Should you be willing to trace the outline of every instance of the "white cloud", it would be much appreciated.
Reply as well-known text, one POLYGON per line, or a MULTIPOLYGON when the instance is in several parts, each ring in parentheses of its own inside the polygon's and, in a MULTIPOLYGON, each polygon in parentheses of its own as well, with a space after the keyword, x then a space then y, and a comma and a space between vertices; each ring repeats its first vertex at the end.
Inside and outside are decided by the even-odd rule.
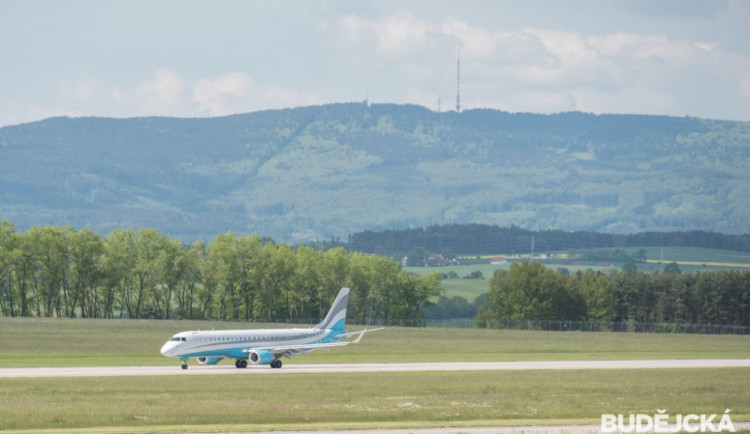
POLYGON ((356 15, 352 14, 348 14, 341 18, 341 25, 345 38, 351 42, 358 42, 370 33, 370 24, 356 15))
POLYGON ((187 81, 178 73, 164 69, 159 69, 154 72, 152 77, 146 78, 131 86, 113 85, 91 76, 84 76, 71 79, 60 79, 46 90, 43 101, 32 99, 21 101, 10 101, 8 107, 14 112, 14 117, 8 117, 12 123, 37 120, 55 116, 103 116, 124 117, 157 115, 170 116, 178 116, 190 114, 190 108, 186 98, 187 81))
POLYGON ((192 97, 192 101, 198 103, 200 109, 212 116, 218 116, 225 115, 242 111, 243 107, 248 105, 248 99, 253 89, 253 81, 249 77, 242 73, 230 73, 223 76, 200 79, 193 88, 192 97))
POLYGON ((380 19, 367 20, 352 14, 342 17, 340 21, 344 36, 349 43, 359 46, 369 47, 380 54, 388 56, 398 56, 407 54, 423 48, 428 44, 429 36, 432 27, 429 23, 416 19, 411 13, 399 12, 380 19))
POLYGON ((195 84, 192 94, 192 101, 198 104, 200 111, 211 116, 220 116, 243 112, 275 108, 282 108, 318 104, 323 102, 317 95, 286 87, 273 85, 263 86, 256 84, 253 79, 242 73, 235 72, 216 77, 202 78, 195 84))
MULTIPOLYGON (((42 13, 31 7, 17 7, 0 31, 19 43, 0 45, 2 57, 14 59, 12 67, 0 69, 0 125, 53 115, 144 116, 214 116, 248 111, 369 98, 378 102, 415 103, 435 107, 439 99, 443 109, 454 105, 456 86, 456 51, 461 51, 461 102, 463 108, 492 107, 512 111, 550 112, 572 110, 600 112, 638 112, 750 120, 750 40, 745 24, 750 8, 745 1, 727 0, 716 6, 709 2, 689 13, 681 13, 682 2, 675 1, 641 10, 631 2, 568 6, 546 1, 485 5, 438 1, 426 8, 420 2, 312 3, 292 13, 282 5, 266 4, 261 15, 253 2, 184 9, 180 20, 169 22, 175 32, 165 32, 162 20, 142 21, 142 4, 131 2, 121 8, 126 17, 77 14, 76 20, 88 26, 59 26, 59 11, 42 13), (104 21, 112 30, 91 41, 91 25, 98 29, 104 21), (54 32, 41 32, 34 23, 49 23, 54 32), (209 10, 213 17, 231 18, 230 22, 206 19, 209 10), (142 30, 133 34, 131 20, 142 30), (239 49, 236 41, 248 42, 239 49)), ((162 5, 164 17, 172 12, 162 5)))
POLYGON ((185 101, 187 86, 185 78, 175 72, 164 69, 159 69, 154 72, 154 77, 140 82, 133 88, 113 87, 110 92, 111 98, 119 105, 122 117, 134 114, 141 115, 174 115, 184 112, 185 101))
MULTIPOLYGON (((750 74, 742 74, 744 75, 740 80, 740 91, 743 97, 748 101, 750 101, 750 74)), ((747 70, 749 69, 744 69, 747 70)))
POLYGON ((298 90, 280 87, 271 86, 264 89, 261 94, 260 103, 258 108, 280 108, 293 107, 320 104, 324 101, 318 95, 302 92, 298 90))
POLYGON ((597 35, 586 35, 580 32, 530 28, 512 32, 492 32, 472 28, 465 23, 452 21, 441 28, 463 46, 473 40, 469 35, 478 35, 476 47, 483 47, 465 60, 462 49, 462 102, 464 107, 493 107, 516 111, 548 112, 574 110, 614 113, 645 113, 707 116, 724 111, 737 111, 747 98, 748 68, 750 59, 726 51, 718 44, 707 41, 686 41, 659 35, 634 34, 621 32, 597 35), (694 111, 696 107, 706 109, 704 113, 694 111))
POLYGON ((696 57, 712 51, 713 44, 703 42, 689 43, 682 41, 671 40, 663 36, 657 36, 616 33, 602 36, 591 36, 587 38, 588 42, 603 55, 628 59, 632 62, 647 62, 656 61, 668 64, 678 64, 692 61, 696 57))
POLYGON ((428 23, 423 22, 416 19, 410 13, 399 13, 391 16, 385 20, 374 23, 374 29, 378 38, 378 49, 382 52, 393 54, 404 54, 424 46, 427 42, 427 34, 431 27, 428 23))
POLYGON ((618 79, 617 67, 613 65, 610 59, 604 56, 583 36, 574 32, 537 29, 525 29, 522 34, 522 39, 536 41, 536 43, 526 45, 532 52, 526 53, 521 57, 510 63, 509 70, 513 79, 522 84, 534 87, 551 88, 565 86, 593 86, 610 85, 618 79))
POLYGON ((67 86, 63 89, 62 93, 76 101, 88 100, 96 96, 100 92, 98 84, 92 78, 88 77, 76 82, 69 86, 67 86))
POLYGON ((440 30, 443 34, 456 39, 461 50, 462 56, 469 57, 490 57, 495 51, 499 40, 503 38, 503 34, 498 33, 494 33, 478 27, 472 27, 462 21, 455 19, 449 19, 441 24, 440 30))

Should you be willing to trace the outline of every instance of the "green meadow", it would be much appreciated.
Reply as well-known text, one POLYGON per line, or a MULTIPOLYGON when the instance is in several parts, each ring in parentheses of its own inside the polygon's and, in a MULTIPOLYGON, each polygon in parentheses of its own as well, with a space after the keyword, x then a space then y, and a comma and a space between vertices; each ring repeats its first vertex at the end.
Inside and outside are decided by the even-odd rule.
MULTIPOLYGON (((651 413, 666 408, 670 414, 721 413, 729 407, 734 421, 750 420, 750 368, 724 368, 720 369, 445 372, 183 376, 74 378, 0 378, 0 431, 140 432, 241 431, 288 429, 317 429, 395 427, 480 426, 598 423, 601 413, 651 413)), ((464 361, 583 360, 669 358, 750 358, 750 336, 559 332, 406 328, 391 327, 368 335, 359 344, 293 358, 284 364, 324 363, 464 361)), ((0 318, 0 343, 4 352, 0 367, 57 366, 173 365, 179 371, 178 360, 163 358, 158 349, 174 332, 191 329, 260 327, 256 324, 170 321, 31 319, 0 318)))
MULTIPOLYGON (((688 247, 630 247, 620 249, 630 253, 644 249, 649 262, 636 264, 639 270, 645 272, 650 272, 663 270, 665 264, 676 262, 682 271, 718 270, 729 269, 746 270, 750 269, 750 254, 729 250, 688 247)), ((447 297, 460 296, 471 302, 480 295, 489 292, 489 281, 498 269, 509 269, 509 263, 497 264, 489 264, 491 256, 504 256, 503 254, 482 256, 487 263, 467 265, 458 265, 439 267, 404 267, 405 271, 417 274, 428 274, 432 272, 444 273, 455 272, 460 279, 445 279, 441 283, 447 297), (485 279, 463 279, 475 271, 480 271, 485 279)), ((566 269, 571 273, 588 270, 599 271, 606 273, 621 270, 623 264, 619 263, 603 266, 593 262, 587 263, 573 259, 550 259, 546 266, 556 269, 566 269)), ((553 254, 566 254, 573 255, 579 252, 583 252, 600 250, 611 251, 615 248, 605 248, 601 249, 585 249, 578 251, 549 252, 553 254)))
MULTIPOLYGON (((390 327, 367 335, 359 344, 326 352, 321 351, 295 357, 284 363, 367 363, 455 361, 591 360, 685 358, 750 358, 750 336, 732 335, 711 335, 559 332, 471 329, 444 329, 390 327)), ((166 340, 179 331, 194 330, 289 327, 285 325, 196 321, 116 320, 0 318, 0 346, 3 350, 0 367, 110 366, 179 365, 178 360, 162 357, 158 350, 166 340)), ((355 330, 362 327, 349 327, 355 330)))
POLYGON ((729 407, 734 421, 746 420, 750 412, 750 391, 747 381, 750 369, 546 371, 430 372, 359 374, 324 374, 246 375, 18 379, 0 379, 0 430, 69 430, 94 429, 104 431, 198 431, 203 432, 290 429, 463 426, 598 423, 601 414, 656 413, 657 409, 667 409, 670 414, 719 414, 729 407))
POLYGON ((441 267, 404 267, 405 271, 417 274, 428 274, 433 272, 446 273, 453 271, 458 274, 459 279, 445 279, 441 281, 441 286, 445 291, 445 295, 449 297, 459 296, 471 302, 480 295, 489 292, 489 282, 497 269, 508 269, 509 264, 488 264, 460 265, 441 267), (485 279, 464 279, 463 277, 476 271, 480 271, 485 279))

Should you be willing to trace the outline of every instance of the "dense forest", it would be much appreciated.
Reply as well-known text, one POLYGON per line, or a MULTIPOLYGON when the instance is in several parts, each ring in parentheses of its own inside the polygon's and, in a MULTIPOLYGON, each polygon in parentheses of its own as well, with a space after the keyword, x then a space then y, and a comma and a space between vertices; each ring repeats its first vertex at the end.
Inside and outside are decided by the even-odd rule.
POLYGON ((87 227, 102 235, 119 228, 151 228, 187 243, 210 240, 220 233, 259 233, 285 243, 339 239, 360 231, 475 223, 522 227, 532 230, 558 229, 612 233, 662 232, 699 230, 733 234, 750 232, 750 123, 659 116, 571 113, 543 115, 482 109, 439 113, 414 105, 348 103, 265 111, 206 119, 144 118, 57 118, 0 128, 0 215, 24 231, 35 225, 87 227))
POLYGON ((667 271, 650 273, 621 271, 607 274, 593 271, 578 272, 570 276, 545 267, 539 262, 512 263, 508 270, 499 270, 490 280, 488 293, 476 319, 479 326, 492 327, 505 320, 565 320, 599 322, 628 322, 684 324, 710 324, 750 326, 750 271, 707 271, 680 273, 675 267, 667 271))
MULTIPOLYGON (((417 247, 427 252, 442 253, 449 252, 460 255, 505 254, 530 254, 533 249, 536 253, 578 249, 641 247, 655 246, 670 247, 697 247, 750 252, 750 234, 725 234, 703 231, 646 232, 631 234, 614 234, 583 231, 541 230, 529 230, 514 226, 506 227, 477 224, 451 224, 401 230, 367 231, 352 234, 346 243, 340 244, 349 250, 397 257, 406 255, 417 247)), ((328 243, 319 243, 324 246, 328 243)))
POLYGON ((36 226, 23 233, 17 232, 9 221, 0 221, 0 311, 3 316, 79 317, 98 318, 183 318, 212 320, 309 322, 321 320, 341 286, 351 286, 348 318, 359 323, 402 321, 419 324, 422 317, 421 307, 441 292, 439 275, 415 276, 403 272, 398 261, 378 256, 346 252, 340 248, 323 252, 304 246, 294 249, 284 244, 277 245, 256 235, 238 236, 230 232, 216 237, 207 244, 196 242, 188 246, 152 229, 118 229, 103 237, 88 229, 75 230, 70 227, 36 226))

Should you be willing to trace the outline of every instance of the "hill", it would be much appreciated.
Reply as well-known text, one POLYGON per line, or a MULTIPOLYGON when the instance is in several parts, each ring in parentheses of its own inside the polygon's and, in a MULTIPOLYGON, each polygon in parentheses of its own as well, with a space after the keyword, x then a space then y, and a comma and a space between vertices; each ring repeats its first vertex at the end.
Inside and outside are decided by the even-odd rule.
POLYGON ((150 227, 186 241, 209 238, 224 232, 258 233, 282 241, 340 238, 359 231, 406 228, 455 223, 479 223, 539 229, 583 230, 623 233, 698 229, 726 233, 750 233, 750 123, 656 116, 569 113, 542 115, 483 110, 437 113, 422 107, 349 103, 259 112, 207 119, 143 118, 59 118, 0 128, 0 218, 11 220, 19 230, 42 224, 85 226, 105 234, 117 227, 150 227))

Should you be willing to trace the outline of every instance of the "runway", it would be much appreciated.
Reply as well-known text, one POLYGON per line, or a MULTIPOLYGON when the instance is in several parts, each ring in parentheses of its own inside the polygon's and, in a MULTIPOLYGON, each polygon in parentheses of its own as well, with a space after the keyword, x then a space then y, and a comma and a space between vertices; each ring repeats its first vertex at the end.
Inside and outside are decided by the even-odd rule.
POLYGON ((555 370, 646 369, 711 368, 750 367, 750 359, 663 359, 661 360, 612 360, 590 361, 524 361, 502 362, 447 362, 425 363, 376 363, 354 364, 289 364, 280 369, 272 369, 267 366, 252 366, 245 369, 236 369, 229 360, 226 365, 205 366, 195 364, 183 371, 177 363, 173 366, 90 367, 28 368, 0 368, 0 378, 82 377, 141 376, 174 375, 275 375, 298 374, 336 373, 390 372, 451 371, 488 371, 555 370))

